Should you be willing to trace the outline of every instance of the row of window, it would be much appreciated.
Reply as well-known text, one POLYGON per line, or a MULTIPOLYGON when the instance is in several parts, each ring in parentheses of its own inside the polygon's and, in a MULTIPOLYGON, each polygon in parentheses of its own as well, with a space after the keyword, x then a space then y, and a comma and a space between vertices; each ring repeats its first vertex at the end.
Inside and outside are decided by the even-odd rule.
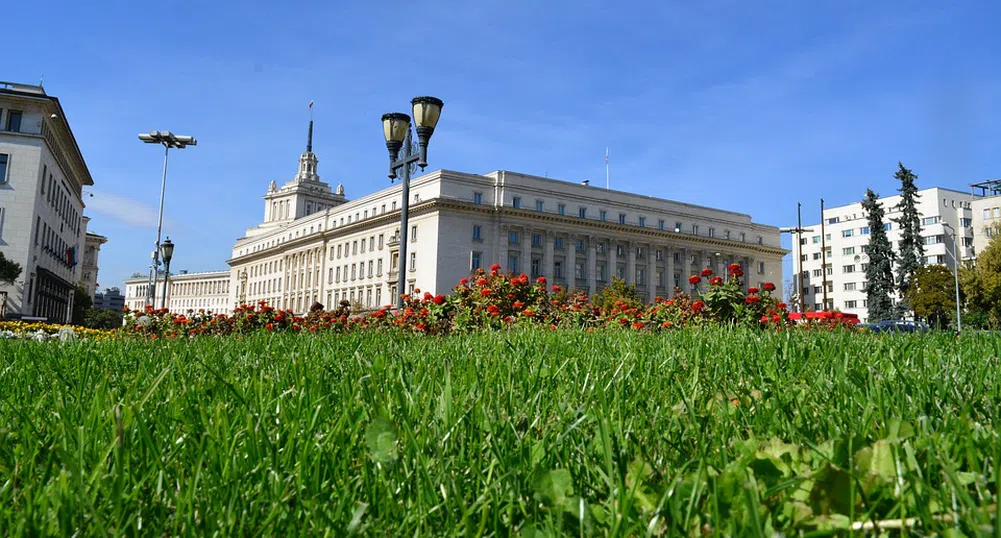
MULTIPOLYGON (((521 265, 521 256, 516 253, 508 253, 507 268, 514 273, 520 273, 526 271, 521 265)), ((543 259, 533 257, 530 262, 528 273, 533 279, 543 275, 542 267, 543 259)), ((470 261, 470 272, 483 268, 483 262, 482 253, 478 251, 472 251, 470 261)), ((606 282, 606 263, 596 263, 596 281, 606 282)), ((586 262, 575 262, 575 274, 578 279, 586 279, 586 262)), ((553 260, 554 277, 562 279, 564 262, 560 260, 553 260)), ((626 265, 616 263, 616 277, 625 278, 626 265)), ((765 262, 758 262, 757 274, 765 274, 765 262)), ((662 262, 664 250, 657 249, 656 254, 656 260, 662 262)), ((680 264, 680 253, 674 252, 674 261, 680 264)), ((637 268, 637 275, 645 275, 645 268, 637 268)), ((690 261, 693 266, 697 263, 697 257, 693 254, 690 261)), ((636 282, 645 283, 645 278, 637 277, 636 282)), ((620 253, 623 246, 619 245, 620 253)))
POLYGON ((228 281, 221 280, 217 281, 193 282, 171 282, 171 293, 177 295, 193 295, 216 294, 221 294, 228 293, 228 281))
POLYGON ((48 171, 47 165, 43 165, 43 172, 40 183, 41 194, 46 195, 46 199, 49 204, 56 212, 62 220, 75 234, 79 235, 79 227, 82 221, 80 214, 72 204, 73 197, 69 194, 69 190, 66 186, 64 182, 55 180, 53 174, 48 171))
POLYGON ((990 219, 994 219, 1001 218, 1001 207, 995 207, 991 208, 983 208, 983 219, 987 220, 990 219))
MULTIPOLYGON (((730 230, 724 229, 722 238, 729 240, 738 238, 742 242, 746 242, 746 232, 741 232, 734 238, 730 230)), ((583 219, 589 218, 587 206, 578 206, 577 217, 583 219)), ((545 212, 545 201, 538 198, 535 202, 535 211, 540 212, 545 212)), ((512 199, 512 207, 516 209, 522 209, 522 198, 515 195, 512 199)), ((473 192, 473 202, 478 205, 483 203, 483 192, 473 192)), ((598 210, 598 220, 602 222, 608 222, 608 210, 598 210)), ((626 213, 619 212, 617 216, 617 222, 622 225, 628 224, 626 213)), ((558 203, 557 208, 557 215, 566 216, 566 203, 558 203)), ((636 225, 640 227, 647 227, 647 217, 638 215, 636 225)), ((674 225, 673 231, 680 233, 684 231, 684 223, 678 220, 674 225)), ((665 219, 657 219, 657 230, 668 230, 665 219)), ((709 226, 706 231, 706 237, 716 238, 716 228, 709 226)), ((700 225, 692 224, 690 229, 692 235, 700 235, 700 225)), ((763 244, 763 238, 758 236, 758 244, 763 244)))

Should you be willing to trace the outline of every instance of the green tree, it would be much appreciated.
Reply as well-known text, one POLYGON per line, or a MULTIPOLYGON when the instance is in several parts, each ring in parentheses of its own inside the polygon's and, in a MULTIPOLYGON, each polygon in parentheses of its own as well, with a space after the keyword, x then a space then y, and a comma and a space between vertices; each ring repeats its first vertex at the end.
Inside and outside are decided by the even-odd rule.
POLYGON ((20 275, 22 271, 22 267, 17 263, 12 260, 7 259, 1 251, 0 253, 0 284, 13 284, 20 275))
POLYGON ((894 254, 889 243, 884 226, 885 211, 877 196, 871 189, 867 189, 866 197, 862 202, 862 207, 867 216, 870 233, 869 243, 867 249, 869 260, 866 270, 868 321, 875 322, 892 319, 894 315, 892 300, 889 295, 895 290, 892 266, 894 254))
POLYGON ((917 318, 925 320, 932 327, 945 328, 954 317, 956 310, 954 274, 945 266, 937 264, 918 268, 911 277, 906 296, 907 302, 917 318))
MULTIPOLYGON (((985 325, 996 328, 1001 326, 1001 242, 998 238, 998 233, 995 233, 993 238, 985 249, 979 253, 974 264, 963 269, 961 273, 962 288, 966 295, 966 304, 972 319, 982 319, 985 325)), ((995 232, 1001 232, 1001 226, 995 225, 995 232)))
POLYGON ((118 311, 103 309, 99 310, 91 308, 87 312, 84 324, 87 328, 110 330, 122 327, 123 313, 118 311))
MULTIPOLYGON (((924 249, 921 234, 921 217, 917 210, 917 202, 920 197, 915 182, 918 176, 898 162, 899 169, 894 176, 900 182, 901 186, 898 191, 901 195, 901 199, 897 207, 901 212, 900 217, 894 220, 900 230, 899 250, 896 269, 896 282, 900 297, 906 300, 908 287, 913 276, 918 269, 923 266, 924 256, 924 249)), ((900 304, 900 310, 906 310, 907 306, 900 304)))
POLYGON ((92 308, 92 301, 87 291, 79 284, 75 287, 71 323, 74 325, 84 326, 88 311, 92 308))
POLYGON ((644 305, 642 298, 636 290, 636 286, 627 284, 622 278, 613 277, 609 285, 602 289, 601 293, 595 296, 592 300, 592 304, 604 308, 611 308, 618 301, 622 301, 634 307, 644 305))

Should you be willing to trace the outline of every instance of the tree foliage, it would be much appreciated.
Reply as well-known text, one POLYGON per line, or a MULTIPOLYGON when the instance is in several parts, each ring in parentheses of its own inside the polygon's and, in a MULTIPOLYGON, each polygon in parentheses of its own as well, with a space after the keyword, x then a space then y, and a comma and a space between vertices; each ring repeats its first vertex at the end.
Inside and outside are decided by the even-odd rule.
POLYGON ((87 311, 85 318, 84 326, 94 329, 112 330, 113 329, 122 328, 123 312, 105 309, 94 309, 92 308, 87 311))
POLYGON ((955 317, 956 307, 954 274, 946 266, 937 264, 918 268, 911 277, 907 292, 906 299, 915 316, 926 321, 931 326, 943 328, 955 317))
POLYGON ((71 323, 77 325, 84 326, 86 321, 86 317, 92 306, 92 300, 89 293, 79 284, 75 287, 71 323))
POLYGON ((896 271, 896 283, 901 297, 906 298, 909 284, 916 271, 923 266, 924 252, 922 238, 920 234, 921 226, 921 217, 917 210, 917 202, 920 197, 915 182, 918 176, 898 162, 899 169, 894 176, 901 184, 898 191, 901 195, 901 199, 897 207, 902 214, 893 221, 899 226, 900 232, 899 250, 896 271))
POLYGON ((862 207, 866 214, 870 231, 870 237, 867 250, 869 261, 866 269, 868 322, 875 322, 892 319, 894 315, 892 299, 890 295, 895 289, 892 265, 894 256, 884 228, 884 221, 885 211, 877 196, 871 189, 867 189, 866 197, 862 202, 862 207))
POLYGON ((1001 241, 996 233, 993 238, 985 249, 979 253, 974 264, 970 267, 965 267, 961 273, 962 287, 966 296, 966 304, 972 318, 983 318, 987 325, 991 327, 1001 327, 1001 241))
POLYGON ((22 271, 21 265, 13 261, 6 258, 2 252, 0 252, 0 284, 13 284, 19 277, 22 271))
POLYGON ((597 295, 592 299, 592 303, 596 306, 606 309, 610 309, 619 301, 633 307, 637 307, 643 305, 643 301, 636 289, 636 286, 627 284, 624 279, 613 277, 609 285, 602 289, 601 293, 597 295))

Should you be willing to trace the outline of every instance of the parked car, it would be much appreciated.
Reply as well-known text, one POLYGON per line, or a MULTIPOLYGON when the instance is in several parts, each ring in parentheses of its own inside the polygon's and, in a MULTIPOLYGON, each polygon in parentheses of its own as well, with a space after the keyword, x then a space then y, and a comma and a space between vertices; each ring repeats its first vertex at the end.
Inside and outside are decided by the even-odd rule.
POLYGON ((878 322, 864 325, 863 327, 867 330, 874 333, 897 332, 905 332, 909 333, 916 332, 924 333, 930 330, 928 326, 922 322, 906 320, 886 320, 878 322))

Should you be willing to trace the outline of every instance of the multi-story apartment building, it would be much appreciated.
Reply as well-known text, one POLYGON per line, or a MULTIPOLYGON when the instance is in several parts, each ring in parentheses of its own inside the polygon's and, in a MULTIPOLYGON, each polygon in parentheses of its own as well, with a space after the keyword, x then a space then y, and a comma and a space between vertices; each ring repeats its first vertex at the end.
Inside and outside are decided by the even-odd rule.
MULTIPOLYGON (((521 272, 594 295, 616 276, 634 284, 647 300, 689 288, 688 277, 708 266, 720 272, 731 262, 743 265, 750 286, 782 282, 782 255, 778 228, 753 222, 749 215, 574 183, 504 171, 482 175, 441 170, 411 180, 406 288, 445 294, 472 271, 498 263, 507 271, 521 272)), ((264 220, 235 243, 229 263, 231 269, 230 306, 264 300, 272 305, 304 313, 316 301, 330 309, 343 299, 370 309, 396 302, 399 265, 400 184, 348 201, 341 185, 333 190, 317 176, 317 159, 308 142, 295 177, 280 188, 273 180, 265 196, 264 220)))
MULTIPOLYGON (((225 314, 232 311, 230 304, 230 270, 192 273, 184 271, 169 276, 169 292, 166 296, 166 306, 170 312, 179 314, 202 310, 208 312, 225 314)), ((125 280, 126 290, 125 305, 131 310, 144 310, 149 277, 139 276, 125 280)), ((156 308, 161 308, 164 286, 164 280, 161 274, 156 287, 156 308)))
MULTIPOLYGON (((809 310, 824 310, 824 287, 826 282, 827 310, 834 309, 858 315, 863 322, 867 319, 866 289, 865 271, 869 262, 866 252, 869 239, 869 230, 867 218, 860 201, 852 204, 824 209, 823 236, 820 223, 803 227, 813 230, 803 233, 799 241, 793 240, 793 271, 801 270, 799 284, 804 306, 809 310)), ((974 257, 974 224, 970 193, 940 188, 930 188, 919 191, 918 210, 921 216, 921 236, 924 244, 925 264, 941 264, 954 268, 953 240, 957 229, 960 242, 957 246, 960 261, 974 257)), ((896 253, 899 247, 900 231, 895 219, 900 217, 898 206, 901 196, 895 195, 880 199, 886 214, 884 222, 890 244, 896 253)))
POLYGON ((995 179, 971 185, 972 209, 974 220, 974 248, 977 253, 982 252, 991 240, 1001 234, 1001 179, 995 179))
POLYGON ((119 312, 123 311, 125 303, 125 297, 121 292, 120 288, 117 287, 105 288, 104 293, 96 293, 93 304, 94 310, 110 310, 119 312))
POLYGON ((87 227, 90 219, 84 216, 84 221, 85 239, 83 253, 83 264, 80 277, 80 283, 89 294, 93 303, 97 293, 98 283, 98 262, 100 247, 108 241, 106 237, 87 231, 87 227))
POLYGON ((0 251, 22 267, 22 275, 13 285, 0 285, 0 299, 6 303, 2 309, 11 317, 37 317, 58 322, 68 322, 71 318, 74 288, 80 280, 81 267, 78 263, 84 242, 84 233, 82 188, 93 184, 92 178, 58 99, 49 95, 39 86, 0 82, 0 251))

